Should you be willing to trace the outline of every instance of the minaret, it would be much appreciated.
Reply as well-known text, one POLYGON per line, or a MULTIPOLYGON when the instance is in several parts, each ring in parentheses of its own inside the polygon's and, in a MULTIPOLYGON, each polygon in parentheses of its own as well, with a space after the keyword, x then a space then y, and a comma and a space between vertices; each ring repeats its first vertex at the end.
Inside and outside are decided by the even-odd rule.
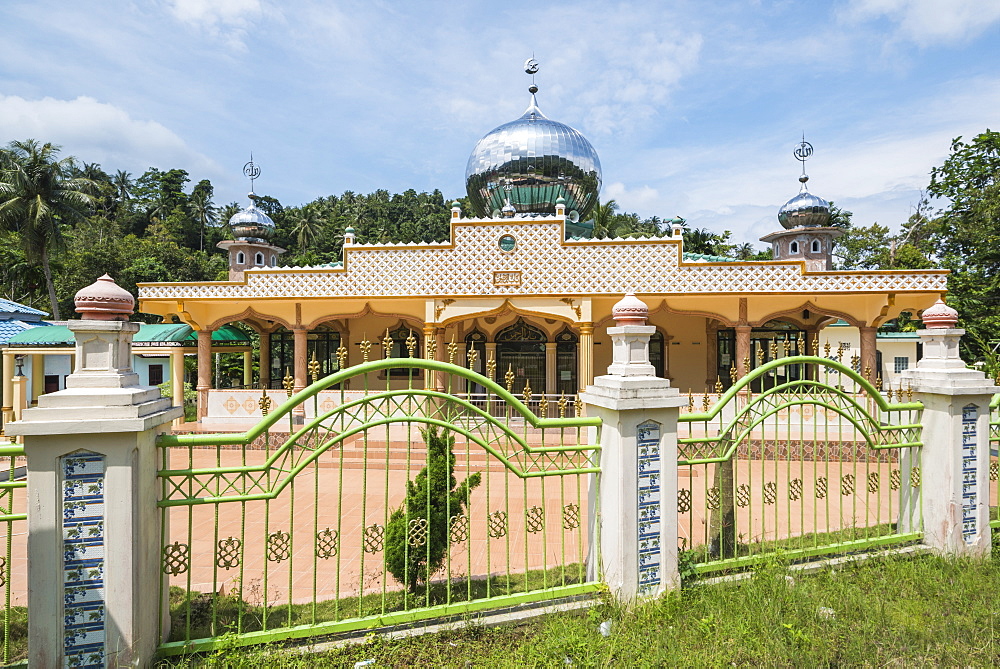
POLYGON ((833 269, 832 252, 835 240, 843 234, 843 230, 827 226, 830 219, 830 207, 828 202, 810 193, 806 185, 809 179, 805 171, 805 161, 813 154, 813 147, 803 139, 793 152, 802 165, 802 173, 799 179, 801 185, 799 194, 788 201, 779 210, 778 219, 785 230, 764 235, 759 241, 771 243, 775 260, 804 260, 807 271, 827 271, 833 269))
POLYGON ((286 250, 268 243, 276 230, 273 220, 265 213, 255 206, 254 180, 260 175, 260 167, 253 162, 252 158, 244 167, 244 174, 250 179, 251 189, 249 195, 250 205, 233 215, 229 222, 234 239, 218 242, 217 247, 229 251, 229 280, 234 281, 242 281, 246 270, 250 269, 276 266, 278 258, 286 250))

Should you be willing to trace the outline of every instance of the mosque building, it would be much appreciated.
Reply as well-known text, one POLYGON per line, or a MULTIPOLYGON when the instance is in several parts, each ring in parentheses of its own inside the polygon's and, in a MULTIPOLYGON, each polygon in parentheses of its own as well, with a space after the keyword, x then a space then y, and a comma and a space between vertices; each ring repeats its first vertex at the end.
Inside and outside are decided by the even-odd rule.
MULTIPOLYGON (((657 327, 649 353, 658 373, 684 391, 729 386, 736 377, 780 354, 823 353, 816 344, 824 327, 836 324, 840 330, 834 341, 855 341, 855 366, 875 377, 892 376, 891 364, 879 364, 876 329, 904 311, 918 314, 946 292, 946 270, 833 271, 832 250, 840 229, 829 226, 830 204, 809 192, 804 171, 799 192, 777 213, 781 228, 761 238, 773 248, 774 261, 744 261, 685 253, 679 221, 661 238, 595 239, 586 221, 597 204, 602 176, 598 153, 580 132, 541 113, 532 84, 530 104, 522 116, 487 133, 474 147, 465 172, 471 212, 452 205, 450 239, 436 243, 360 244, 351 228, 346 229, 342 262, 318 267, 280 267, 281 249, 270 243, 275 224, 252 204, 230 220, 234 239, 219 243, 229 254, 230 280, 198 283, 147 283, 139 286, 139 310, 190 326, 197 334, 199 418, 207 424, 239 423, 261 416, 257 400, 264 386, 279 395, 286 376, 296 391, 308 385, 312 359, 324 375, 382 354, 385 337, 389 356, 430 354, 439 359, 465 362, 475 350, 473 367, 503 384, 512 372, 514 390, 572 398, 611 363, 611 308, 625 293, 634 293, 650 307, 650 324, 657 327), (224 388, 213 388, 213 332, 238 322, 258 333, 253 355, 260 371, 224 388)), ((812 149, 803 141, 798 157, 803 160, 812 149)), ((389 379, 389 384, 406 384, 407 378, 389 379)))

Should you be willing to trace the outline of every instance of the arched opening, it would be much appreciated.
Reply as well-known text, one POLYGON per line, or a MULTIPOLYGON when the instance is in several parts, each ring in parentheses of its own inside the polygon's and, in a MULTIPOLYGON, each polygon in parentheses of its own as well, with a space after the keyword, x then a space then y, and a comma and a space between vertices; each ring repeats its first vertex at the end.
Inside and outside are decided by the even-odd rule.
POLYGON ((236 264, 240 265, 244 265, 246 261, 246 257, 244 252, 241 251, 237 253, 236 260, 236 264))
POLYGON ((799 243, 796 241, 792 241, 789 245, 789 254, 795 254, 799 253, 799 243))
POLYGON ((515 375, 514 391, 520 393, 527 381, 535 393, 542 392, 545 388, 545 346, 548 338, 543 331, 519 318, 515 323, 497 333, 496 337, 498 366, 497 373, 499 378, 503 379, 509 369, 515 375))
POLYGON ((258 266, 264 266, 264 254, 260 252, 258 252, 255 256, 255 265, 258 266))
POLYGON ((275 267, 277 263, 277 256, 272 254, 270 257, 270 265, 271 267, 275 267))
POLYGON ((822 251, 821 242, 818 240, 813 240, 811 244, 811 249, 812 253, 819 253, 822 251))
POLYGON ((556 335, 556 386, 555 391, 560 394, 572 395, 579 391, 577 371, 578 367, 578 348, 579 336, 567 327, 556 335))

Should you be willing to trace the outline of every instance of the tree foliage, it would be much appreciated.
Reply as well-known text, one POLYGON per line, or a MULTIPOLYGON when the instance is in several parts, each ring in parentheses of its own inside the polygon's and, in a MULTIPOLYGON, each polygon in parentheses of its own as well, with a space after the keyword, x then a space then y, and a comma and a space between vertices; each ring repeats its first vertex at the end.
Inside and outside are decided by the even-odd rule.
POLYGON ((949 301, 959 312, 961 324, 973 334, 971 348, 973 357, 983 356, 982 347, 975 344, 976 339, 983 342, 1000 337, 1000 132, 987 130, 968 141, 958 138, 952 141, 950 154, 943 164, 933 169, 928 192, 933 196, 947 199, 950 205, 928 224, 927 242, 933 249, 942 267, 952 270, 949 280, 949 301))
POLYGON ((427 448, 427 463, 412 481, 407 481, 405 499, 402 506, 391 514, 386 527, 385 542, 386 567, 398 581, 414 591, 419 583, 426 584, 431 576, 440 569, 448 550, 451 518, 462 514, 470 501, 470 493, 481 483, 481 473, 470 474, 460 485, 454 475, 455 457, 453 451, 454 437, 451 433, 440 434, 435 426, 421 431, 427 448))

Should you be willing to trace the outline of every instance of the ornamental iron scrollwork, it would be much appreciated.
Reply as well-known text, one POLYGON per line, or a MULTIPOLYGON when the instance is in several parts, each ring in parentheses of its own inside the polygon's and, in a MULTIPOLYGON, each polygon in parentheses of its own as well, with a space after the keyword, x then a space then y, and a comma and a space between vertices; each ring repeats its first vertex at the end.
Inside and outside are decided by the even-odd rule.
POLYGON ((217 546, 216 566, 228 570, 239 566, 242 545, 242 541, 231 536, 218 541, 217 546))
POLYGON ((707 491, 706 500, 707 507, 711 510, 718 510, 721 506, 721 492, 716 488, 711 488, 707 491))
POLYGON ((692 498, 691 491, 687 488, 678 490, 678 497, 677 504, 679 513, 686 513, 690 511, 692 506, 692 498))
POLYGON ((339 532, 326 527, 323 531, 318 532, 316 536, 316 555, 321 559, 328 559, 337 555, 339 550, 339 532))
POLYGON ((578 528, 580 525, 580 508, 577 504, 570 503, 563 508, 563 527, 567 530, 572 530, 578 528))
POLYGON ((736 498, 737 505, 742 508, 747 507, 750 503, 751 493, 751 489, 749 485, 744 483, 739 485, 737 489, 736 498))
POLYGON ((449 525, 450 529, 449 534, 451 543, 455 544, 464 542, 468 539, 469 535, 470 526, 468 517, 464 514, 458 514, 451 517, 449 525))
POLYGON ((890 473, 890 486, 891 490, 896 491, 900 489, 901 485, 901 473, 899 469, 892 469, 890 473))
POLYGON ((880 477, 878 472, 870 472, 867 477, 867 489, 869 493, 874 494, 878 492, 880 487, 880 477))
POLYGON ((0 587, 6 586, 7 580, 7 571, 6 567, 7 563, 5 557, 0 557, 0 587))
POLYGON ((841 480, 841 491, 843 496, 849 496, 855 492, 856 477, 852 474, 845 474, 841 480))
POLYGON ((777 486, 775 482, 765 482, 763 489, 763 500, 766 505, 770 505, 775 503, 777 498, 777 486))
POLYGON ((290 534, 281 530, 268 534, 267 543, 267 561, 282 562, 290 557, 290 534))
POLYGON ((491 538, 499 539, 507 535, 508 517, 506 511, 496 511, 489 515, 489 526, 488 531, 491 538))
POLYGON ((825 477, 819 477, 816 482, 815 494, 818 499, 823 499, 827 497, 828 491, 828 479, 825 477))
POLYGON ((428 522, 426 518, 418 517, 410 520, 408 525, 407 542, 411 547, 417 548, 425 545, 427 541, 428 529, 428 522))
POLYGON ((190 548, 187 544, 183 544, 179 542, 173 542, 175 543, 164 546, 162 553, 163 557, 163 572, 167 574, 174 575, 185 573, 190 568, 190 548))
POLYGON ((1000 464, 996 461, 991 461, 989 469, 989 480, 993 481, 997 481, 1000 477, 1000 464))
POLYGON ((539 506, 533 506, 525 512, 525 518, 526 528, 529 533, 536 533, 541 532, 544 528, 544 510, 539 506))
POLYGON ((385 531, 383 527, 377 524, 373 524, 365 528, 363 537, 364 539, 364 552, 373 554, 382 550, 384 545, 384 537, 385 531))
POLYGON ((789 487, 789 499, 792 501, 798 501, 802 497, 803 489, 803 481, 798 478, 790 480, 789 487))
POLYGON ((910 481, 911 487, 915 488, 919 488, 921 485, 921 472, 919 466, 912 466, 910 472, 910 481))

